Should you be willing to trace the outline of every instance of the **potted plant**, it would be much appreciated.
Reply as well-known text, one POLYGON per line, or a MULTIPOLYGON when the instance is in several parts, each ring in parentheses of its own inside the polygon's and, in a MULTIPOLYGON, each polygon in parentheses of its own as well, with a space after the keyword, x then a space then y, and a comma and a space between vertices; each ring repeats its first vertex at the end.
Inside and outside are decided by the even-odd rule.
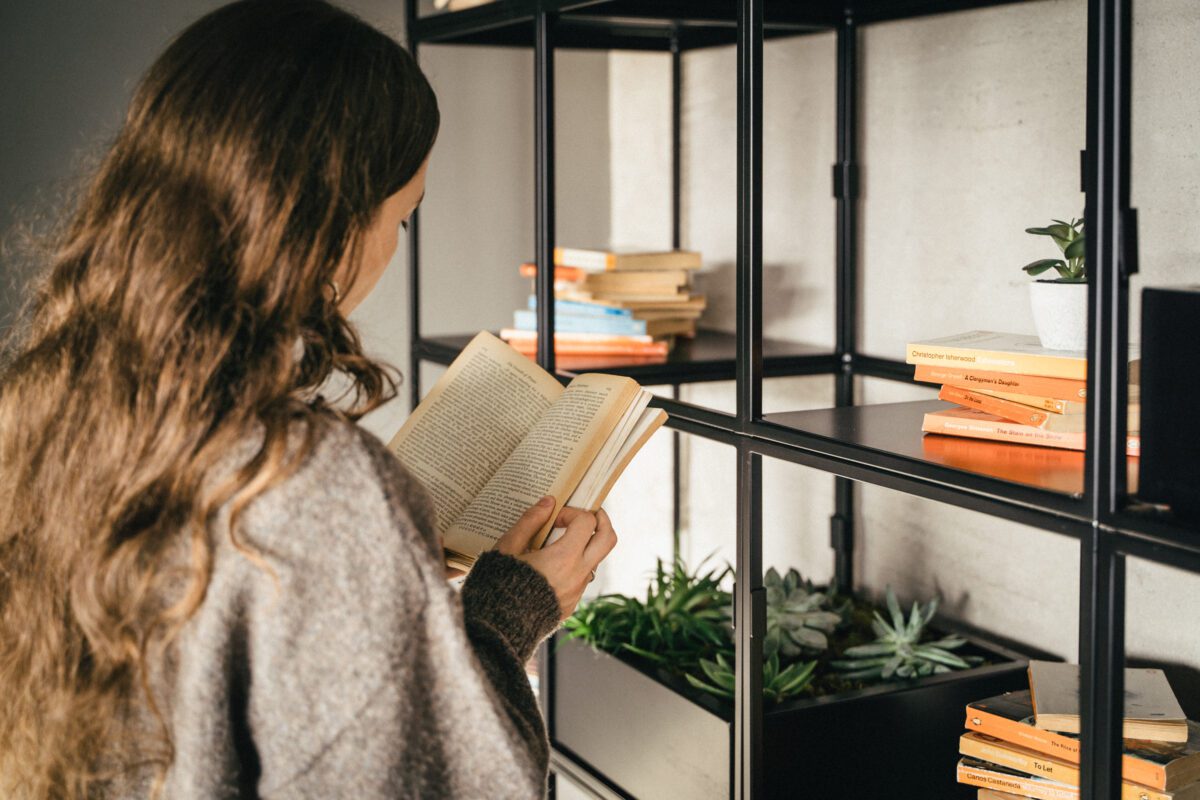
POLYGON ((1030 284, 1031 307, 1038 336, 1044 347, 1059 350, 1081 351, 1086 349, 1087 325, 1087 271, 1085 261, 1085 237, 1082 220, 1073 219, 1069 222, 1053 220, 1051 226, 1027 228, 1026 232, 1034 235, 1051 237, 1062 254, 1060 258, 1040 259, 1021 267, 1030 276, 1038 276, 1052 269, 1058 273, 1056 278, 1040 279, 1030 284))
MULTIPOLYGON (((768 609, 764 657, 763 772, 767 796, 912 797, 969 798, 974 791, 956 784, 954 767, 966 703, 1024 686, 1025 663, 1019 655, 977 637, 947 636, 946 623, 930 630, 936 603, 916 603, 906 616, 890 589, 883 609, 861 597, 830 594, 801 579, 795 569, 781 575, 772 568, 764 577, 768 609)), ((730 595, 718 585, 729 570, 691 573, 678 562, 669 571, 660 565, 644 599, 609 594, 582 606, 556 643, 553 662, 554 695, 550 712, 554 742, 635 797, 725 798, 731 796, 734 671, 730 595)))

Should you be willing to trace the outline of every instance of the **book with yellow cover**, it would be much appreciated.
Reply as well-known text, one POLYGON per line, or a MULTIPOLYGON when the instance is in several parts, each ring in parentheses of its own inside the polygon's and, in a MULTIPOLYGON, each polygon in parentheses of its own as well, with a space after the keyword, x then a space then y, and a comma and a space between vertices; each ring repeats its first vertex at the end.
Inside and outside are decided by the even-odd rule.
MULTIPOLYGON (((1004 694, 967 704, 965 723, 967 729, 1062 762, 1078 765, 1080 761, 1080 743, 1077 735, 1044 730, 1034 725, 1033 706, 1029 690, 1023 690, 1004 694)), ((1200 724, 1188 721, 1189 739, 1187 743, 1170 743, 1126 738, 1123 742, 1122 775, 1124 780, 1157 789, 1177 789, 1200 780, 1200 724)))
MULTIPOLYGON (((968 756, 997 765, 1078 787, 1081 779, 1081 769, 1078 764, 1048 757, 1041 753, 978 733, 968 732, 961 737, 959 751, 963 755, 968 756)), ((1123 780, 1122 795, 1143 800, 1170 800, 1181 797, 1193 797, 1200 793, 1200 785, 1194 784, 1182 786, 1172 792, 1123 780)))
MULTIPOLYGON (((1003 765, 965 755, 959 762, 957 773, 958 783, 1011 793, 1019 796, 1044 800, 1078 800, 1082 794, 1079 786, 1051 779, 1041 775, 1028 773, 1003 765)), ((1200 800, 1200 783, 1194 783, 1173 791, 1157 790, 1124 781, 1121 786, 1121 800, 1200 800)))
MULTIPOLYGON (((540 497, 551 494, 557 500, 553 519, 564 504, 595 511, 632 458, 666 420, 666 412, 648 407, 651 395, 628 377, 590 373, 579 375, 565 387, 542 368, 489 333, 481 331, 457 357, 391 441, 388 447, 426 488, 435 508, 436 523, 451 566, 469 570, 479 554, 491 548, 540 497)), ((540 547, 551 532, 549 521, 533 540, 540 547)))
MULTIPOLYGON (((978 387, 973 387, 971 391, 1017 403, 1053 413, 1062 414, 1083 414, 1086 410, 1086 402, 1058 399, 1049 397, 1017 393, 978 387)), ((1131 391, 1135 387, 1130 387, 1131 391)))
MULTIPOLYGON (((951 336, 909 343, 906 348, 907 363, 934 366, 955 366, 997 372, 1078 380, 1085 380, 1087 373, 1086 352, 1054 350, 1042 346, 1037 336, 987 331, 971 331, 951 336)), ((1136 368, 1132 368, 1131 382, 1136 382, 1136 368)))

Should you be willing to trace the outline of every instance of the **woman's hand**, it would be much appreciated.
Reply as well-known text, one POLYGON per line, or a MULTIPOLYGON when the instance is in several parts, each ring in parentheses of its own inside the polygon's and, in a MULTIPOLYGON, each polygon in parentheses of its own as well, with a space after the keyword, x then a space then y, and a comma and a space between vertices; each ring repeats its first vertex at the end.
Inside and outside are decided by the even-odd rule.
POLYGON ((574 611, 596 568, 616 545, 617 537, 606 512, 602 509, 594 513, 564 506, 555 521, 554 527, 567 527, 564 535, 551 544, 535 550, 529 550, 533 538, 549 518, 554 506, 554 498, 546 497, 530 508, 514 526, 497 543, 496 550, 525 561, 545 577, 557 596, 562 619, 569 617, 574 611))

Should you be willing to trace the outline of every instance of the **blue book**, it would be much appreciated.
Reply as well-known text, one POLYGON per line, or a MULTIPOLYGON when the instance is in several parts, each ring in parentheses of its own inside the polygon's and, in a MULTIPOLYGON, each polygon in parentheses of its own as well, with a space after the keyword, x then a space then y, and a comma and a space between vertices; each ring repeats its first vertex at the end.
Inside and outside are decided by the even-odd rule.
MULTIPOLYGON (((632 310, 593 303, 567 300, 555 300, 555 316, 568 315, 585 315, 605 317, 615 317, 632 319, 632 310)), ((537 296, 530 294, 527 301, 527 308, 532 311, 536 311, 537 305, 537 296)))
MULTIPOLYGON (((602 333, 618 335, 646 335, 646 322, 620 316, 604 316, 593 314, 578 314, 560 313, 555 315, 555 331, 566 333, 602 333)), ((519 330, 536 331, 537 327, 536 311, 519 309, 514 312, 514 327, 519 330)))

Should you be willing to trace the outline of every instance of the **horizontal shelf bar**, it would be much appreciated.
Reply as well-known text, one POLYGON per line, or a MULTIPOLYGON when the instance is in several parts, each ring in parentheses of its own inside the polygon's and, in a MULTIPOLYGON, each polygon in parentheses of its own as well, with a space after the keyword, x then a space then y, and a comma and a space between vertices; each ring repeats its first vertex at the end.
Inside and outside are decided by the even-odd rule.
POLYGON ((853 375, 860 376, 878 378, 909 383, 913 382, 914 367, 899 360, 856 354, 851 355, 850 366, 853 375))
MULTIPOLYGON (((413 40, 424 43, 533 47, 533 21, 540 5, 558 17, 555 29, 556 47, 598 49, 667 50, 675 33, 683 50, 736 43, 737 6, 724 0, 553 0, 499 0, 476 7, 421 16, 413 24, 413 40)), ((778 0, 767 4, 763 26, 765 39, 833 30, 849 14, 859 25, 1033 0, 803 0, 778 0)))
POLYGON ((1200 528, 1175 521, 1149 508, 1141 509, 1134 507, 1118 513, 1112 521, 1115 535, 1119 537, 1118 548, 1129 555, 1193 571, 1200 572, 1200 528))
MULTIPOLYGON (((694 339, 681 338, 664 361, 642 361, 638 363, 618 357, 558 357, 558 374, 568 378, 583 372, 602 372, 632 377, 644 385, 675 384, 734 380, 736 340, 733 334, 701 329, 694 339)), ((764 339, 764 375, 773 377, 830 374, 837 369, 837 357, 824 347, 764 339)), ((425 337, 413 346, 420 358, 448 365, 470 341, 471 335, 425 337)))
POLYGON ((926 411, 952 407, 937 400, 849 407, 766 415, 750 432, 757 438, 779 446, 778 457, 815 466, 852 479, 903 486, 905 491, 984 511, 1050 528, 1060 525, 1051 518, 1060 518, 1070 528, 1087 521, 1087 510, 1082 501, 1083 453, 1022 445, 998 443, 921 433, 921 420, 926 411))

